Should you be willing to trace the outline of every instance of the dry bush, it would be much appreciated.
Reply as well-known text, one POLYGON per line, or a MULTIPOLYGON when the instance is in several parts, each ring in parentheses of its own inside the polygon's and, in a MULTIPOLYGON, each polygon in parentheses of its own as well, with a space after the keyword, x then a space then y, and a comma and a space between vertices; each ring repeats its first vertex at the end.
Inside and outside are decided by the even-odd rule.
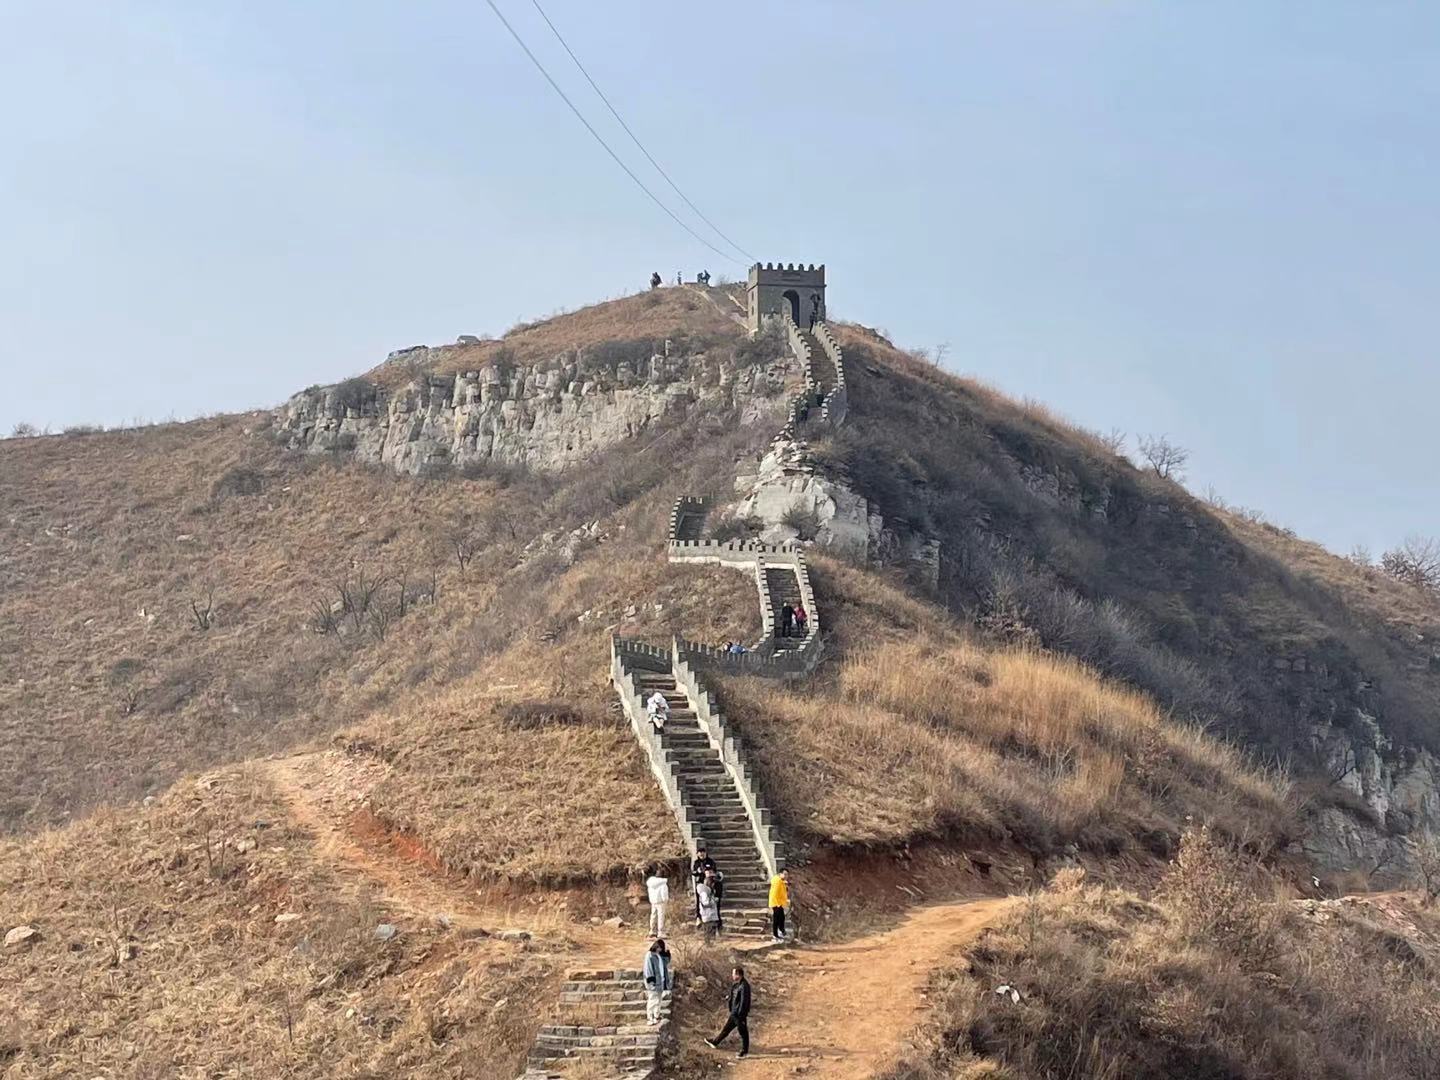
POLYGON ((1171 1078, 1380 1077, 1408 1080, 1434 1076, 1430 1047, 1440 1030, 1440 979, 1431 957, 1436 942, 1434 924, 1415 922, 1418 912, 1392 920, 1362 907, 1268 900, 1245 884, 1234 891, 1275 937, 1275 947, 1256 952, 1250 932, 1229 933, 1225 918, 1197 917, 1193 893, 1209 888, 1200 879, 1207 868, 1231 880, 1250 877, 1245 861, 1196 833, 1187 844, 1190 864, 1153 903, 1120 889, 1074 887, 1042 893, 980 939, 962 966, 940 973, 932 983, 934 1004, 916 1049, 887 1076, 894 1078, 964 1075, 987 1066, 1026 1080, 1058 1076, 1136 1080, 1171 1078), (1018 1004, 994 992, 999 985, 1014 986, 1022 996, 1018 1004))
POLYGON ((1382 572, 1401 583, 1433 593, 1440 593, 1440 541, 1433 538, 1410 537, 1399 547, 1382 553, 1379 565, 1382 572))

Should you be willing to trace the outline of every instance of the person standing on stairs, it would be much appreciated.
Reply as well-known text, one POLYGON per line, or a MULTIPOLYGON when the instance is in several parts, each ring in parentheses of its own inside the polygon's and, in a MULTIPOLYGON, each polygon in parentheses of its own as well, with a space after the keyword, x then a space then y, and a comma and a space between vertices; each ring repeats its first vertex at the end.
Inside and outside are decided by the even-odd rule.
POLYGON ((803 599, 796 603, 793 613, 793 617, 795 626, 795 636, 802 638, 806 637, 806 629, 808 621, 808 614, 803 605, 803 599))
POLYGON ((703 928, 706 943, 712 942, 719 933, 720 922, 718 901, 710 884, 713 879, 713 874, 708 876, 696 885, 695 890, 700 923, 703 928))
MULTIPOLYGON (((717 871, 718 867, 714 860, 708 856, 704 842, 698 844, 696 856, 692 863, 692 891, 697 890, 699 885, 704 882, 706 873, 710 871, 717 871)), ((696 910, 697 927, 701 922, 700 909, 697 897, 696 910)))
POLYGON ((812 296, 809 317, 809 330, 812 334, 819 319, 819 308, 820 302, 818 294, 812 296))
POLYGON ((771 879, 769 887, 769 902, 772 918, 772 935, 775 941, 782 942, 786 940, 785 923, 786 909, 789 905, 788 882, 788 871, 783 869, 771 879))
POLYGON ((745 1058, 749 1053, 748 1015, 751 1005, 751 988, 741 967, 735 967, 732 972, 732 982, 728 997, 729 1016, 719 1035, 712 1039, 705 1039, 706 1044, 717 1049, 732 1031, 738 1031, 741 1039, 741 1048, 736 1057, 745 1058))
POLYGON ((646 879, 645 884, 650 905, 650 936, 661 939, 665 932, 665 917, 669 896, 668 879, 659 873, 656 867, 646 879))
POLYGON ((661 278, 658 271, 652 273, 650 280, 650 287, 652 290, 661 286, 661 278))
POLYGON ((781 606, 779 637, 783 638, 787 638, 791 636, 792 627, 795 611, 791 604, 787 601, 781 606))
POLYGON ((647 700, 646 706, 649 719, 656 733, 662 733, 669 716, 669 704, 663 693, 657 688, 647 700))
POLYGON ((671 966, 671 955, 663 938, 652 943, 644 961, 643 976, 646 992, 646 1007, 647 1025, 656 1027, 660 1022, 664 995, 673 989, 673 978, 671 966))

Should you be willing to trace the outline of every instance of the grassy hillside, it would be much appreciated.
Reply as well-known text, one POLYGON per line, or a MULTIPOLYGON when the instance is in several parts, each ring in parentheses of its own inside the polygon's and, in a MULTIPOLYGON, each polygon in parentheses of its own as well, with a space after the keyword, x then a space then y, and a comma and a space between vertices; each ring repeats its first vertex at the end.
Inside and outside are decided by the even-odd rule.
POLYGON ((1440 921, 1412 897, 1389 894, 1355 900, 1297 901, 1275 896, 1266 877, 1201 831, 1189 834, 1157 893, 1146 899, 1127 889, 1091 886, 1077 870, 1062 871, 1051 888, 1030 898, 931 984, 932 1006, 909 1058, 885 1074, 885 1080, 937 1080, 954 1077, 1014 1080, 1060 1076, 1113 1080, 1167 1080, 1176 1076, 1241 1080, 1280 1077, 1408 1080, 1434 1076, 1433 1044, 1440 1031, 1440 921), (996 991, 1012 986, 1016 998, 996 991))
POLYGON ((1002 636, 1066 653, 1153 694, 1164 705, 1306 769, 1312 724, 1359 725, 1359 712, 1374 717, 1397 747, 1440 747, 1440 662, 1433 644, 1440 629, 1440 606, 1422 594, 1267 526, 1211 506, 1115 454, 1101 439, 1058 420, 1041 407, 1013 402, 974 382, 953 377, 902 353, 869 331, 848 327, 842 334, 850 359, 851 418, 827 453, 897 527, 940 538, 944 545, 939 599, 952 610, 1002 636))

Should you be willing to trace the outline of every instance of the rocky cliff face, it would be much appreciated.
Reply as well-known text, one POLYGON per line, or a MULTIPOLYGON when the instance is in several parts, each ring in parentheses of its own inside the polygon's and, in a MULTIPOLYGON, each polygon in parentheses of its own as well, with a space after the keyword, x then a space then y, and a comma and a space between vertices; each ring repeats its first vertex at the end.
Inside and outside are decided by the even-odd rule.
MULTIPOLYGON (((576 350, 533 365, 498 359, 480 368, 442 376, 418 374, 395 392, 358 379, 297 393, 277 414, 277 432, 289 447, 308 451, 352 453, 358 459, 413 474, 436 468, 498 463, 549 471, 581 463, 610 447, 697 411, 738 411, 742 422, 775 421, 783 407, 785 379, 793 365, 784 358, 741 364, 728 352, 616 357, 611 353, 576 350)), ((444 358, 444 349, 413 349, 392 355, 391 361, 425 368, 444 358)))

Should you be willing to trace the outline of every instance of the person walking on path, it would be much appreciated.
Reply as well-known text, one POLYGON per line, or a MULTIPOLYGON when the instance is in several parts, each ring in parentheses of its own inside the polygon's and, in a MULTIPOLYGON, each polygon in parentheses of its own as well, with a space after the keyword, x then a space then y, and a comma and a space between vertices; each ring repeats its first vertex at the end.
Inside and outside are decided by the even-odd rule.
POLYGON ((781 606, 780 631, 779 636, 783 638, 787 638, 791 636, 792 625, 794 618, 794 609, 790 603, 786 602, 781 606))
POLYGON ((806 634, 806 630, 808 622, 808 613, 803 605, 803 601, 797 601, 793 613, 796 636, 804 638, 806 634))
POLYGON ((736 1057, 745 1058, 749 1053, 748 1015, 751 1005, 751 987, 745 977, 743 968, 737 966, 733 969, 731 985, 728 998, 729 1016, 721 1032, 713 1039, 705 1039, 706 1044, 717 1049, 732 1031, 738 1031, 741 1039, 741 1048, 736 1057))
POLYGON ((772 878, 769 887, 769 903, 772 919, 772 935, 775 941, 786 941, 785 922, 786 910, 789 905, 788 880, 788 871, 783 869, 772 878))
POLYGON ((644 961, 643 975, 646 992, 646 1007, 647 1025, 656 1027, 661 1021, 661 1011, 665 994, 673 989, 673 978, 671 966, 671 955, 662 937, 651 944, 644 961))
POLYGON ((660 874, 657 869, 646 878, 645 884, 650 905, 650 936, 662 939, 665 932, 665 921, 666 909, 669 899, 668 879, 660 874))
POLYGON ((697 908, 704 935, 704 940, 708 943, 713 942, 719 931, 719 908, 717 899, 710 883, 714 877, 708 876, 695 886, 697 908))

